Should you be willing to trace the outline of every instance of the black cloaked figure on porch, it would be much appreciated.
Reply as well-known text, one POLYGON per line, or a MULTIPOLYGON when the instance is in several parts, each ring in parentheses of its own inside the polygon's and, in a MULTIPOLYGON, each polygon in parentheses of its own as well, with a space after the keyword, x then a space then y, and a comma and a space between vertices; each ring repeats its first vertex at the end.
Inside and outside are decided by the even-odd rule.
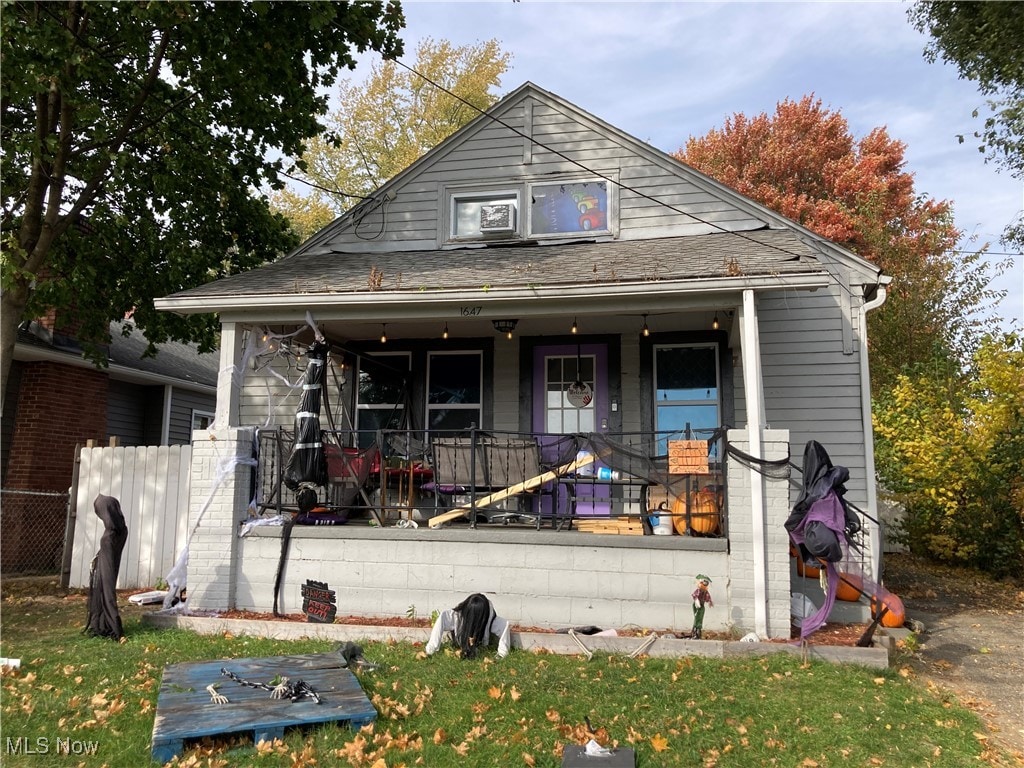
POLYGON ((103 523, 105 529, 100 542, 100 547, 92 562, 90 572, 90 589, 88 599, 88 621, 83 633, 121 641, 125 637, 117 603, 116 586, 123 549, 128 537, 128 531, 118 498, 99 494, 94 502, 94 511, 103 523))
POLYGON ((321 390, 329 347, 327 343, 318 337, 306 350, 307 365, 303 380, 301 397, 295 416, 295 427, 294 444, 285 469, 283 479, 286 486, 294 492, 304 483, 313 486, 325 486, 327 479, 327 466, 320 421, 321 399, 321 390))

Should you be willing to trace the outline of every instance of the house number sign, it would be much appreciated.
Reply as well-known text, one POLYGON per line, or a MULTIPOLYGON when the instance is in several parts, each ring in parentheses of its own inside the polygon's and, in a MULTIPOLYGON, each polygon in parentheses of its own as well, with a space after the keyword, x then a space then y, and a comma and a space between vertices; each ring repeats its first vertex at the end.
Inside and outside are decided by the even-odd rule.
POLYGON ((460 306, 460 315, 464 317, 473 316, 479 316, 482 312, 482 306, 460 306))

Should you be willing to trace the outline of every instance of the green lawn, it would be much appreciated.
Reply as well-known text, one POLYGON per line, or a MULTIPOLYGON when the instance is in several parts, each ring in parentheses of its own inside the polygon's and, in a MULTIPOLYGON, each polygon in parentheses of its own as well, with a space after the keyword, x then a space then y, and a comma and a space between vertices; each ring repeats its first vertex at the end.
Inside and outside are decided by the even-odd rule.
MULTIPOLYGON (((426 658, 415 645, 368 643, 365 655, 382 666, 359 676, 380 716, 373 727, 358 733, 335 726, 287 730, 284 742, 256 748, 248 735, 193 745, 176 764, 194 766, 366 766, 370 768, 426 767, 560 766, 562 746, 586 742, 586 718, 606 746, 633 747, 639 768, 678 766, 897 767, 1004 765, 975 734, 983 730, 975 715, 894 672, 802 661, 785 653, 739 660, 630 658, 622 656, 569 657, 514 651, 507 659, 464 661, 449 652, 426 658)), ((21 668, 3 676, 0 762, 5 766, 78 765, 134 768, 148 763, 155 709, 164 665, 189 661, 333 651, 334 643, 198 635, 182 630, 157 630, 141 622, 141 609, 123 606, 127 642, 120 644, 80 634, 86 611, 84 596, 63 598, 6 597, 1 606, 2 656, 21 659, 21 668), (83 754, 56 754, 65 747, 83 754)))

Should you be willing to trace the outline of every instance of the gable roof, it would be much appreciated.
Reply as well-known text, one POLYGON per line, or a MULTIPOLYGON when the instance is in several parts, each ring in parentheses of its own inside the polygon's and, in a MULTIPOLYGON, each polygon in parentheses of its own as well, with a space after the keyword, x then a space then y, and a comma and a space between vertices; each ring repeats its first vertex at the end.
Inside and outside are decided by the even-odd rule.
MULTIPOLYGON (((369 200, 353 208, 283 258, 255 270, 181 292, 157 301, 158 308, 184 312, 225 310, 255 303, 286 305, 318 298, 326 301, 355 300, 384 290, 396 301, 401 293, 479 290, 483 285, 494 291, 522 289, 592 289, 599 284, 640 284, 655 281, 703 281, 719 290, 790 285, 821 287, 841 266, 855 275, 850 283, 876 284, 881 275, 878 267, 758 203, 528 81, 380 187, 369 200), (425 250, 401 243, 344 243, 344 235, 377 207, 386 206, 404 186, 457 152, 468 140, 497 124, 528 141, 533 140, 506 118, 529 101, 545 104, 659 167, 742 212, 740 220, 721 225, 702 218, 699 210, 661 203, 703 225, 699 233, 653 239, 615 240, 598 237, 583 241, 500 243, 495 245, 425 250), (370 278, 371 269, 382 280, 375 286, 370 278)), ((627 190, 626 184, 593 170, 556 149, 544 149, 627 190)))

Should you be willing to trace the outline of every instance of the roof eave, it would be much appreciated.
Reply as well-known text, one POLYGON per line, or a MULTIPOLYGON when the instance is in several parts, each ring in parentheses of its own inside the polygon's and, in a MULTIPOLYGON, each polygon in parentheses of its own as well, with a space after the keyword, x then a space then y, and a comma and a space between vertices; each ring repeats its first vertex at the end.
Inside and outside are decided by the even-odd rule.
POLYGON ((155 300, 156 309, 183 314, 218 313, 249 317, 266 321, 270 315, 291 314, 300 317, 308 310, 336 309, 341 306, 365 315, 367 308, 380 309, 382 314, 394 317, 396 308, 453 305, 466 303, 491 305, 511 302, 586 301, 591 303, 606 300, 622 301, 632 298, 649 302, 653 292, 662 298, 734 293, 749 289, 760 291, 785 289, 809 291, 827 287, 831 281, 827 274, 819 272, 778 275, 746 276, 699 279, 646 281, 608 284, 541 287, 501 287, 424 291, 392 291, 374 292, 273 294, 211 297, 164 297, 155 300))

